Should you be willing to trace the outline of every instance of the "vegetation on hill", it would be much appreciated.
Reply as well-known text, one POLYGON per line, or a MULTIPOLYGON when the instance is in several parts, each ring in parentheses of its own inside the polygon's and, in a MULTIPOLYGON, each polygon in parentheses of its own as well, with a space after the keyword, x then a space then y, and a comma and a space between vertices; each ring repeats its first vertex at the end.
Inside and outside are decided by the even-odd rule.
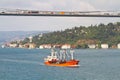
MULTIPOLYGON (((119 43, 120 43, 120 22, 116 22, 118 23, 108 23, 106 26, 105 24, 93 25, 87 27, 85 26, 75 27, 71 29, 67 29, 63 31, 58 31, 47 33, 42 35, 42 37, 38 35, 34 36, 33 39, 33 43, 37 44, 39 46, 41 44, 64 44, 66 43, 78 46, 79 47, 88 47, 85 45, 90 44, 97 44, 106 43, 110 45, 110 46, 115 45, 119 43)), ((28 38, 27 38, 21 43, 25 43, 24 44, 30 41, 29 40, 28 38)))

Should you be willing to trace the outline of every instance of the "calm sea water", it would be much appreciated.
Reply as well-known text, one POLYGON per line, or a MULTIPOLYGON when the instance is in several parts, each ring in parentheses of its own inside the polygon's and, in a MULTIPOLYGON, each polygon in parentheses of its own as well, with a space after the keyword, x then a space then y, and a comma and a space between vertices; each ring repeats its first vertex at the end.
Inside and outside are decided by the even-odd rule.
POLYGON ((43 60, 50 52, 50 50, 46 50, 32 49, 31 50, 27 49, 21 49, 3 48, 5 49, 0 48, 0 80, 120 80, 120 50, 114 49, 95 49, 75 50, 76 54, 75 57, 81 61, 80 63, 80 67, 79 68, 75 68, 57 67, 50 67, 46 66, 43 64, 44 60, 43 60))

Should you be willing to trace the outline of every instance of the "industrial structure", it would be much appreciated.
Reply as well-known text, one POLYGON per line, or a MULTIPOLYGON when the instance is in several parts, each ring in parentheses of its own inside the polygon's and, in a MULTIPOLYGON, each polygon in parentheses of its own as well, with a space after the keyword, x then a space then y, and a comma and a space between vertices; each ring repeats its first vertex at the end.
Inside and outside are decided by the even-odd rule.
POLYGON ((0 16, 56 16, 63 17, 61 16, 66 17, 120 17, 120 11, 43 11, 33 10, 29 10, 15 9, 8 9, 0 8, 0 16))

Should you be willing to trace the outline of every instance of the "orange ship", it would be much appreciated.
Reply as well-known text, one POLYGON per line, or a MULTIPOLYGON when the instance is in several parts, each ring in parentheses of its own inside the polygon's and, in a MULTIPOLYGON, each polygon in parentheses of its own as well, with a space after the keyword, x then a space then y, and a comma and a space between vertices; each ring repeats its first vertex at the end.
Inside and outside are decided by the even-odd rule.
POLYGON ((73 55, 74 51, 72 50, 66 51, 68 50, 61 50, 60 53, 57 53, 56 50, 55 52, 53 48, 51 51, 51 55, 50 56, 46 56, 48 57, 43 60, 45 60, 44 64, 45 62, 45 65, 49 66, 53 66, 64 67, 79 67, 78 62, 79 64, 79 60, 75 60, 73 57, 73 55), (69 57, 66 57, 67 56, 69 57), (68 59, 69 58, 71 59, 68 59))

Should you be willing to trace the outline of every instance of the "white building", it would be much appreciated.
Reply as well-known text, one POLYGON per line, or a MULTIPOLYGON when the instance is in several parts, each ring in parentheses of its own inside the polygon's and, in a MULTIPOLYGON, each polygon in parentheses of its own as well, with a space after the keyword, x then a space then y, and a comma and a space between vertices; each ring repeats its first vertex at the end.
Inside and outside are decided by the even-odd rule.
POLYGON ((17 44, 15 43, 13 44, 9 44, 9 48, 10 47, 14 48, 17 47, 17 44))
POLYGON ((65 44, 60 47, 63 49, 70 49, 71 47, 71 45, 69 44, 65 44))
POLYGON ((108 49, 109 47, 109 45, 107 44, 101 44, 101 48, 104 49, 108 49))
POLYGON ((33 43, 26 43, 25 45, 24 43, 24 48, 28 48, 31 49, 36 48, 36 45, 33 43))
POLYGON ((1 45, 1 48, 5 48, 5 45, 1 45))
POLYGON ((120 43, 117 45, 118 49, 120 49, 120 43))
POLYGON ((32 36, 29 37, 30 42, 31 44, 33 37, 32 36))
POLYGON ((95 49, 96 47, 96 45, 94 44, 89 44, 88 47, 92 49, 95 49))
POLYGON ((37 46, 33 43, 30 43, 29 45, 29 49, 33 49, 37 46))
POLYGON ((40 45, 39 48, 42 49, 47 48, 45 49, 50 49, 52 47, 51 44, 42 44, 44 45, 40 45))
POLYGON ((24 45, 19 44, 19 48, 24 48, 24 45))
POLYGON ((44 49, 44 46, 42 45, 39 46, 40 49, 44 49))

